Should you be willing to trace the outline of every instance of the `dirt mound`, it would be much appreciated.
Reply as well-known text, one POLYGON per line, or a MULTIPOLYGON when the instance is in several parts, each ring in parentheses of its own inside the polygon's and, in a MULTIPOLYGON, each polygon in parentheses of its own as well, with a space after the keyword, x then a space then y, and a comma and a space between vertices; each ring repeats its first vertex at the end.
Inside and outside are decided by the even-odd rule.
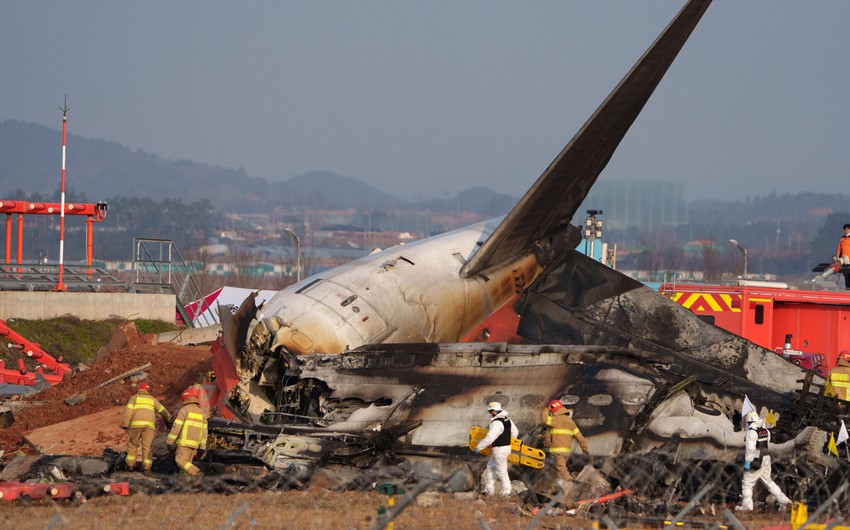
POLYGON ((33 404, 15 413, 15 423, 0 431, 0 449, 9 453, 18 449, 29 452, 21 437, 24 432, 93 413, 118 405, 124 405, 136 391, 136 385, 126 380, 113 383, 100 388, 96 386, 117 375, 149 362, 153 365, 145 370, 152 392, 171 412, 176 412, 180 405, 179 395, 186 386, 202 379, 205 374, 211 370, 211 355, 208 347, 179 346, 161 344, 157 345, 137 345, 113 351, 87 369, 68 376, 58 385, 31 396, 24 400, 33 404), (66 405, 63 400, 71 395, 84 392, 87 399, 76 405, 66 405))

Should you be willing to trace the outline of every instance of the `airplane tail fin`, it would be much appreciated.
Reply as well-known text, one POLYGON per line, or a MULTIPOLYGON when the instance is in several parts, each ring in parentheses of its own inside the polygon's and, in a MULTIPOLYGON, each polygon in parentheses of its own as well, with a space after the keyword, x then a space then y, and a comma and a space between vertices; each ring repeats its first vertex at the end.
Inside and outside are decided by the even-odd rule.
POLYGON ((538 179, 525 195, 465 265, 461 271, 462 277, 472 277, 490 268, 506 262, 529 248, 535 243, 563 230, 569 223, 627 131, 636 118, 710 4, 712 0, 690 0, 538 179))

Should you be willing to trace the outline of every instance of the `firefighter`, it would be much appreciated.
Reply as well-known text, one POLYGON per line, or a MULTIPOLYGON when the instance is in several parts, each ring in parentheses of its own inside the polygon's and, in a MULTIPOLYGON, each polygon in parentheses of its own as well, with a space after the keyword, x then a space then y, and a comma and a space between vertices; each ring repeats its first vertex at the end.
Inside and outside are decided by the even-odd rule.
POLYGON ((181 475, 202 476, 200 469, 191 462, 199 451, 206 452, 207 436, 207 422, 206 417, 199 403, 199 391, 194 387, 189 387, 181 394, 181 398, 185 404, 178 413, 166 441, 171 449, 176 443, 175 460, 181 475))
POLYGON ((171 421, 171 416, 165 407, 154 397, 150 393, 150 384, 143 382, 138 385, 137 393, 131 397, 126 406, 123 417, 121 427, 128 431, 129 439, 125 461, 127 468, 132 471, 135 467, 138 459, 141 454, 143 472, 149 473, 152 466, 152 444, 156 431, 156 415, 159 414, 168 425, 171 421))
POLYGON ((590 454, 587 442, 572 418, 572 410, 565 407, 561 401, 554 399, 542 413, 542 421, 549 429, 544 443, 549 449, 549 453, 554 459, 557 476, 556 480, 562 488, 567 481, 573 480, 566 465, 572 450, 573 440, 577 440, 584 454, 590 454))
POLYGON ((511 438, 518 438, 518 430, 513 421, 508 418, 507 411, 503 410, 500 402, 489 402, 487 410, 491 417, 488 433, 477 445, 475 451, 480 452, 489 446, 493 449, 483 474, 484 492, 489 495, 495 495, 495 479, 498 478, 501 483, 500 497, 510 495, 512 488, 508 472, 508 458, 511 453, 511 438))
POLYGON ((847 391, 850 390, 850 351, 844 350, 839 354, 837 365, 828 373, 828 383, 831 388, 831 392, 828 390, 826 394, 835 396, 839 399, 845 401, 850 401, 850 392, 847 391))
MULTIPOLYGON (((850 264, 850 223, 848 223, 843 225, 843 235, 839 241, 836 252, 833 258, 833 262, 837 262, 842 265, 846 265, 850 264)), ((850 290, 850 273, 844 273, 845 283, 845 288, 850 290)))
POLYGON ((747 428, 745 438, 745 450, 742 487, 742 505, 736 506, 736 510, 753 510, 753 487, 760 479, 783 508, 791 503, 790 499, 785 495, 771 477, 771 461, 769 453, 770 432, 765 426, 764 422, 755 411, 750 411, 746 416, 747 428))

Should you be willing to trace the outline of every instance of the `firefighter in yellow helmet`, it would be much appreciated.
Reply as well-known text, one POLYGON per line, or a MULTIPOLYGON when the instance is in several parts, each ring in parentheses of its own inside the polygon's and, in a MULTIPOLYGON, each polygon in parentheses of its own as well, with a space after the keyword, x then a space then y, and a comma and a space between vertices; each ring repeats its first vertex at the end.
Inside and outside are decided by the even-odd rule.
POLYGON ((555 462, 555 469, 558 476, 557 480, 562 487, 564 483, 573 479, 566 466, 572 449, 573 439, 577 440, 584 454, 589 454, 589 449, 586 440, 572 418, 572 411, 566 408, 560 400, 552 400, 542 414, 542 421, 548 428, 548 434, 545 445, 549 448, 549 452, 555 462))
POLYGON ((832 392, 828 395, 835 395, 839 400, 850 401, 850 374, 850 351, 844 350, 839 355, 837 365, 828 373, 828 385, 832 388, 832 392))
POLYGON ((206 417, 199 403, 199 391, 194 387, 189 387, 180 395, 185 404, 178 413, 166 441, 170 448, 176 444, 175 461, 182 475, 196 476, 203 473, 192 462, 198 451, 206 451, 207 437, 207 422, 206 417))
POLYGON ((144 472, 150 472, 152 465, 152 444, 156 431, 156 415, 159 414, 167 424, 171 422, 171 415, 159 401, 150 394, 150 384, 143 382, 138 385, 137 394, 131 397, 126 406, 123 417, 121 427, 128 431, 129 439, 125 463, 129 470, 134 470, 140 455, 142 459, 142 467, 144 472))

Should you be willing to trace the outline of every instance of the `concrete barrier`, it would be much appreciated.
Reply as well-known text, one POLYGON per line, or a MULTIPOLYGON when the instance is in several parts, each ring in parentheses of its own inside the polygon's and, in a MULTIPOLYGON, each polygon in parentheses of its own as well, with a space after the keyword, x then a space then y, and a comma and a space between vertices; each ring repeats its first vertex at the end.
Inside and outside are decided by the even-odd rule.
POLYGON ((194 345, 212 343, 217 339, 222 328, 220 323, 215 325, 199 328, 188 328, 176 331, 164 332, 157 335, 157 343, 171 343, 177 345, 194 345))
POLYGON ((115 317, 132 320, 139 319, 148 319, 175 322, 176 298, 174 294, 120 293, 86 292, 0 291, 0 319, 18 318, 33 320, 48 319, 70 314, 84 320, 103 320, 115 317))

